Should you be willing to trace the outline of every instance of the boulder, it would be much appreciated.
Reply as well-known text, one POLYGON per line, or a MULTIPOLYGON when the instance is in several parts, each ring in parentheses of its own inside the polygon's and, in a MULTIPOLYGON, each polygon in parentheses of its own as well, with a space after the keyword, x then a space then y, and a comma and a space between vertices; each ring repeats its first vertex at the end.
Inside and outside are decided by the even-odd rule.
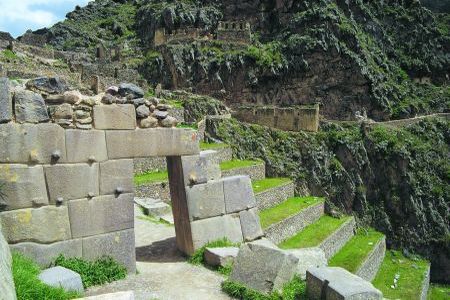
POLYGON ((141 98, 145 97, 144 96, 144 91, 139 87, 133 84, 129 83, 121 83, 119 86, 118 90, 119 94, 123 97, 126 97, 130 95, 132 96, 132 99, 141 98))
POLYGON ((150 109, 145 105, 141 105, 136 108, 136 114, 137 118, 147 118, 150 114, 150 109))
POLYGON ((151 117, 144 118, 146 119, 141 119, 139 123, 141 128, 151 128, 158 127, 158 120, 156 118, 149 116, 151 117))
POLYGON ((77 273, 69 269, 60 266, 56 266, 45 270, 40 273, 39 278, 43 283, 53 287, 60 288, 60 287, 67 291, 73 291, 83 293, 84 291, 83 285, 80 274, 77 273))
POLYGON ((323 250, 317 247, 318 248, 307 248, 299 249, 285 250, 289 253, 293 255, 298 258, 297 272, 296 272, 299 277, 304 280, 306 277, 306 272, 309 268, 325 266, 327 265, 327 260, 325 254, 323 250))
POLYGON ((39 78, 32 79, 27 82, 26 85, 27 88, 33 91, 42 93, 47 94, 61 94, 66 91, 68 90, 68 88, 66 84, 63 80, 58 77, 37 77, 39 78))
POLYGON ((153 113, 153 116, 158 119, 160 120, 164 119, 168 117, 168 112, 166 111, 155 110, 153 113))
POLYGON ((117 102, 117 98, 112 95, 108 93, 107 93, 102 97, 101 102, 105 104, 112 104, 117 102))
POLYGON ((231 281, 239 283, 265 294, 269 294, 275 291, 280 291, 285 284, 292 280, 296 272, 298 262, 298 258, 280 249, 266 240, 258 240, 241 246, 238 255, 235 260, 233 270, 230 277, 231 281))
POLYGON ((64 101, 65 103, 74 104, 82 100, 82 94, 78 91, 74 90, 76 91, 68 91, 63 94, 64 101))
POLYGON ((0 123, 5 123, 11 121, 13 117, 13 110, 12 99, 9 86, 9 82, 8 78, 0 78, 0 123))
POLYGON ((237 256, 239 251, 239 247, 225 247, 221 248, 206 248, 204 254, 204 258, 206 263, 210 266, 217 267, 219 266, 224 267, 233 263, 234 260, 237 256))
POLYGON ((114 96, 118 94, 119 94, 119 87, 115 86, 110 86, 108 89, 107 87, 106 94, 109 94, 114 96))
POLYGON ((73 115, 73 109, 71 105, 67 103, 64 103, 64 104, 57 106, 53 112, 53 113, 52 117, 55 119, 72 119, 73 115))
POLYGON ((178 123, 178 120, 175 118, 171 116, 167 116, 167 117, 161 120, 160 121, 161 126, 167 128, 176 127, 178 123))
POLYGON ((17 91, 14 96, 15 105, 16 121, 19 123, 37 123, 49 121, 49 118, 46 105, 42 96, 33 92, 25 90, 17 91))

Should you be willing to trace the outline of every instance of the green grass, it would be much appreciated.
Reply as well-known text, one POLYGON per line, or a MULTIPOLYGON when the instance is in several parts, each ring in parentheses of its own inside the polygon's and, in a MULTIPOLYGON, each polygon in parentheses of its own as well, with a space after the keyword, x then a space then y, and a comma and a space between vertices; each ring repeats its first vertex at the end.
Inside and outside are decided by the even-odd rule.
POLYGON ((221 149, 229 147, 227 144, 223 143, 214 143, 200 142, 200 149, 203 150, 210 150, 221 149))
POLYGON ((227 280, 222 283, 222 290, 233 298, 245 300, 293 300, 306 299, 306 282, 301 280, 297 275, 293 280, 284 285, 281 293, 277 292, 274 292, 269 295, 265 295, 259 292, 249 288, 239 283, 227 280))
POLYGON ((382 264, 372 284, 382 292, 385 298, 394 299, 419 299, 421 290, 422 282, 429 265, 427 261, 420 259, 411 259, 404 257, 399 251, 387 251, 382 264), (394 285, 394 277, 399 275, 396 289, 391 287, 394 285))
POLYGON ((337 253, 333 256, 329 262, 329 266, 338 266, 343 268, 351 272, 355 273, 370 253, 379 240, 383 238, 383 234, 372 229, 359 229, 354 237, 337 253))
POLYGON ((231 247, 237 247, 240 245, 238 244, 233 243, 226 238, 225 238, 210 242, 195 251, 193 255, 189 257, 188 262, 195 265, 200 265, 204 263, 204 253, 207 247, 208 248, 212 248, 231 247))
POLYGON ((198 128, 197 124, 188 124, 182 123, 180 124, 179 124, 175 127, 180 128, 191 129, 198 130, 198 128))
POLYGON ((157 172, 149 172, 141 174, 135 175, 134 177, 134 181, 135 185, 142 185, 150 183, 155 183, 168 181, 168 172, 166 171, 159 171, 157 172))
POLYGON ((264 178, 266 179, 252 181, 252 184, 254 193, 259 193, 275 187, 277 187, 286 184, 291 181, 289 178, 264 178))
POLYGON ((224 171, 231 170, 231 169, 247 167, 258 165, 262 164, 263 162, 262 161, 254 160, 233 160, 229 161, 226 161, 221 163, 220 166, 221 170, 224 171))
POLYGON ((429 291, 428 296, 427 298, 430 300, 446 300, 450 299, 450 285, 442 285, 432 284, 430 287, 429 291))
POLYGON ((332 233, 337 229, 345 222, 350 219, 350 217, 340 218, 341 219, 335 218, 326 215, 321 217, 318 221, 306 227, 301 231, 294 236, 282 242, 279 246, 283 249, 290 249, 301 248, 314 247, 319 245, 323 241, 332 233))
POLYGON ((61 255, 55 261, 55 266, 61 266, 74 271, 80 274, 83 284, 85 288, 115 281, 125 278, 127 274, 126 268, 110 257, 104 257, 92 262, 77 258, 67 258, 61 255))
POLYGON ((18 300, 53 299, 51 300, 73 299, 82 296, 75 292, 68 292, 61 288, 56 288, 46 285, 39 280, 38 276, 41 271, 35 262, 19 253, 12 253, 13 259, 13 276, 18 300))
POLYGON ((259 214, 261 225, 263 228, 267 228, 271 225, 279 222, 287 218, 296 214, 307 207, 311 206, 324 201, 323 198, 309 196, 307 197, 296 197, 290 198, 278 205, 274 207, 261 211, 259 214))
POLYGON ((7 49, 3 51, 2 50, 2 55, 7 59, 15 59, 19 57, 12 51, 8 49, 7 49))

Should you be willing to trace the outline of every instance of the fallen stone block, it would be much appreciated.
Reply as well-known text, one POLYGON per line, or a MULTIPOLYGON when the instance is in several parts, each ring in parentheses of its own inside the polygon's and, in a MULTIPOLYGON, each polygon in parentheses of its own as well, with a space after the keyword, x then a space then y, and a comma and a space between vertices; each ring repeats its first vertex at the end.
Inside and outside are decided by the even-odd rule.
POLYGON ((11 165, 0 165, 0 181, 2 184, 2 193, 4 197, 0 197, 0 210, 10 210, 24 208, 30 208, 36 206, 48 205, 48 199, 44 174, 43 167, 39 166, 29 167, 25 165, 9 164, 11 165))
POLYGON ((231 177, 223 178, 224 190, 225 201, 226 213, 230 213, 237 212, 255 207, 256 206, 256 202, 251 183, 249 176, 233 176, 231 177))
POLYGON ((58 241, 66 240, 71 238, 71 234, 67 206, 62 206, 58 207, 54 206, 45 206, 40 208, 31 208, 2 212, 0 214, 0 220, 6 240, 10 243, 16 243, 30 241, 42 243, 52 243, 58 241))
POLYGON ((106 147, 106 140, 104 131, 96 130, 72 130, 70 129, 65 131, 66 137, 67 161, 72 163, 79 162, 86 162, 91 163, 104 161, 108 159, 106 147))
POLYGON ((142 208, 145 215, 156 216, 160 216, 168 214, 170 214, 172 210, 171 206, 166 203, 162 202, 160 199, 146 198, 142 198, 135 197, 134 202, 142 208))
POLYGON ((11 121, 13 118, 13 108, 12 99, 10 91, 9 82, 8 78, 0 78, 0 123, 5 123, 11 121))
POLYGON ((210 182, 202 184, 186 187, 186 194, 190 220, 206 219, 207 218, 218 216, 225 214, 225 208, 223 188, 223 183, 220 181, 210 181, 210 182))
POLYGON ((230 279, 231 281, 240 283, 250 288, 265 294, 269 294, 275 291, 280 291, 285 284, 292 280, 296 272, 296 268, 298 263, 298 258, 284 251, 265 242, 256 242, 248 243, 241 246, 237 257, 236 257, 230 279))
POLYGON ((255 208, 251 209, 242 211, 239 213, 242 231, 243 237, 246 242, 255 240, 263 236, 264 233, 261 227, 260 220, 258 214, 258 210, 255 208))
POLYGON ((47 182, 48 191, 50 199, 50 203, 53 204, 74 199, 91 198, 99 195, 99 163, 95 163, 91 165, 87 164, 67 164, 48 166, 44 166, 45 175, 47 182))
POLYGON ((291 254, 298 258, 297 270, 296 273, 302 280, 306 280, 306 271, 311 268, 318 267, 327 266, 327 260, 324 251, 317 247, 315 248, 307 248, 287 250, 286 251, 291 254))
POLYGON ((206 263, 210 266, 217 267, 219 266, 224 267, 233 263, 234 260, 237 256, 239 251, 239 247, 225 247, 221 248, 206 248, 204 254, 204 258, 206 263))
POLYGON ((84 237, 132 228, 134 227, 134 211, 133 194, 122 194, 118 196, 111 195, 96 197, 89 200, 87 199, 73 200, 68 203, 70 223, 73 238, 84 237))
POLYGON ((134 172, 133 159, 124 159, 122 160, 111 160, 104 162, 100 163, 100 194, 103 195, 111 194, 134 193, 134 185, 133 178, 134 172))
POLYGON ((56 124, 46 123, 34 125, 28 124, 19 124, 10 123, 6 124, 0 124, 0 138, 2 142, 0 144, 0 163, 22 163, 45 164, 66 162, 65 136, 64 129, 56 124))
POLYGON ((73 291, 83 293, 84 291, 83 285, 80 274, 77 273, 69 269, 60 266, 56 266, 42 271, 39 275, 39 279, 45 284, 53 287, 60 288, 60 287, 67 291, 73 291))
POLYGON ((116 130, 123 129, 134 130, 136 127, 136 115, 134 105, 128 104, 122 104, 118 105, 114 104, 112 105, 98 105, 94 106, 93 112, 94 120, 94 124, 96 129, 103 129, 116 130))
POLYGON ((124 291, 126 292, 121 292, 105 294, 75 299, 78 300, 133 300, 135 299, 134 292, 132 291, 124 291))
POLYGON ((16 92, 15 93, 14 98, 16 122, 21 123, 38 123, 45 122, 49 121, 49 117, 46 105, 44 100, 41 95, 27 90, 21 90, 16 92))
POLYGON ((326 267, 321 267, 308 269, 306 274, 307 288, 307 294, 309 298, 313 300, 330 299, 357 299, 380 300, 384 297, 381 292, 373 286, 370 282, 366 281, 342 268, 336 267, 326 267))

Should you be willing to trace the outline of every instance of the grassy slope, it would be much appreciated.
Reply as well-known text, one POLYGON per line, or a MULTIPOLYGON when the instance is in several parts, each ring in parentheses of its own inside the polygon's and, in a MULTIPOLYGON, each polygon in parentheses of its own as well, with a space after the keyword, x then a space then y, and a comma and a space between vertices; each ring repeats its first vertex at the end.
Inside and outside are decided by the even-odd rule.
POLYGON ((351 272, 356 272, 360 266, 370 253, 378 241, 385 235, 372 229, 367 230, 363 229, 359 229, 356 235, 334 256, 333 256, 329 262, 329 266, 338 266, 346 269, 351 272))
POLYGON ((249 167, 261 164, 263 163, 262 161, 248 160, 232 160, 230 161, 226 161, 221 163, 220 166, 221 170, 224 171, 225 171, 237 168, 249 167))
POLYGON ((323 202, 323 198, 308 196, 310 197, 295 197, 287 199, 286 201, 274 207, 264 210, 259 213, 260 221, 263 228, 266 228, 273 224, 277 223, 287 218, 296 214, 302 210, 310 206, 314 205, 318 203, 323 202))
POLYGON ((149 183, 153 183, 162 182, 168 181, 168 172, 166 171, 159 171, 157 172, 150 172, 137 175, 134 176, 134 181, 135 185, 141 185, 149 183))
POLYGON ((212 143, 200 142, 200 149, 203 150, 212 150, 225 148, 230 147, 226 144, 222 143, 212 143))
POLYGON ((405 257, 398 251, 387 251, 385 257, 376 277, 373 281, 374 286, 383 292, 384 298, 395 299, 419 299, 423 280, 427 269, 429 265, 427 261, 419 259, 409 259, 405 257), (397 286, 396 288, 391 288, 394 284, 394 276, 399 275, 397 286))
POLYGON ((318 221, 308 226, 303 230, 292 237, 282 242, 279 246, 283 249, 289 249, 302 248, 313 247, 317 246, 346 221, 350 219, 350 217, 347 217, 339 219, 328 216, 322 216, 318 221))
POLYGON ((431 285, 429 290, 428 297, 429 300, 445 300, 450 299, 450 285, 431 285))
POLYGON ((289 178, 264 178, 266 179, 252 181, 252 185, 253 187, 254 193, 259 193, 272 188, 286 184, 291 181, 289 178))

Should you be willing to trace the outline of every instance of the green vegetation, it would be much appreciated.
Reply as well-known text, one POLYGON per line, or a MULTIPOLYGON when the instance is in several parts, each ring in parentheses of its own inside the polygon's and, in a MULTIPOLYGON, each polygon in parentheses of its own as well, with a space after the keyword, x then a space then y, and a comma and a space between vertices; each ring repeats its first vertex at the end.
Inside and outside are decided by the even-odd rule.
POLYGON ((39 280, 38 276, 41 271, 40 269, 34 261, 18 253, 12 253, 13 261, 12 269, 15 287, 18 300, 27 300, 44 299, 61 300, 78 298, 82 296, 75 292, 68 292, 61 288, 56 288, 46 285, 39 280))
POLYGON ((87 288, 93 286, 111 282, 125 278, 127 274, 126 268, 118 263, 112 257, 104 257, 92 262, 77 258, 67 258, 61 255, 55 261, 55 266, 61 266, 74 271, 80 274, 84 287, 87 288))
POLYGON ((232 247, 239 246, 239 244, 235 244, 230 241, 226 238, 210 242, 203 246, 199 249, 195 251, 193 255, 189 258, 188 262, 195 265, 199 265, 204 263, 204 253, 207 247, 208 248, 215 248, 228 247, 232 247))
POLYGON ((339 218, 341 219, 331 217, 331 216, 323 215, 319 220, 312 224, 306 227, 301 231, 294 236, 282 242, 279 247, 283 249, 292 249, 299 248, 316 247, 323 241, 331 234, 335 231, 345 222, 352 217, 339 218))
POLYGON ((387 251, 385 257, 376 277, 373 281, 374 286, 380 290, 385 298, 394 299, 419 299, 423 281, 426 273, 429 267, 429 263, 427 261, 417 258, 407 258, 397 251, 387 251), (394 280, 397 275, 398 281, 396 286, 394 284, 394 280))
POLYGON ((222 171, 225 171, 233 169, 240 168, 249 167, 262 164, 264 162, 257 160, 230 160, 232 161, 227 161, 220 163, 220 167, 222 171))
POLYGON ((306 282, 301 280, 297 275, 293 280, 286 284, 283 288, 281 293, 275 292, 269 295, 265 295, 257 291, 251 289, 239 283, 234 282, 227 280, 222 283, 222 290, 233 298, 245 300, 291 300, 306 299, 306 282))
POLYGON ((8 49, 2 51, 2 56, 7 59, 17 59, 18 57, 14 52, 8 49))
POLYGON ((190 124, 183 123, 179 124, 175 127, 180 128, 192 129, 197 130, 198 128, 197 124, 190 124))
POLYGON ((168 172, 166 171, 158 171, 156 172, 148 172, 141 174, 135 175, 134 177, 134 181, 135 185, 141 185, 168 181, 168 172))
POLYGON ((448 285, 444 285, 432 284, 430 287, 428 295, 428 299, 431 300, 446 300, 450 299, 450 286, 448 285))
POLYGON ((266 69, 269 69, 273 67, 280 67, 285 64, 285 60, 281 51, 281 42, 269 42, 271 43, 263 44, 258 43, 255 45, 251 45, 247 48, 246 55, 254 59, 259 67, 266 69))
POLYGON ((291 216, 295 215, 302 210, 310 206, 323 202, 325 200, 322 198, 310 196, 306 197, 296 197, 290 198, 276 206, 259 212, 259 215, 262 228, 266 228, 273 224, 277 223, 291 216))
POLYGON ((213 150, 225 148, 230 147, 227 144, 223 143, 214 143, 200 142, 200 149, 203 150, 213 150))
POLYGON ((292 181, 288 178, 284 178, 278 177, 280 178, 264 178, 266 179, 252 181, 252 185, 253 187, 254 193, 259 193, 267 190, 273 188, 284 185, 292 181))
POLYGON ((348 242, 345 245, 337 254, 333 256, 329 262, 329 266, 338 266, 344 268, 350 272, 355 273, 379 241, 383 238, 383 234, 372 229, 367 229, 360 228, 355 236, 348 242))

